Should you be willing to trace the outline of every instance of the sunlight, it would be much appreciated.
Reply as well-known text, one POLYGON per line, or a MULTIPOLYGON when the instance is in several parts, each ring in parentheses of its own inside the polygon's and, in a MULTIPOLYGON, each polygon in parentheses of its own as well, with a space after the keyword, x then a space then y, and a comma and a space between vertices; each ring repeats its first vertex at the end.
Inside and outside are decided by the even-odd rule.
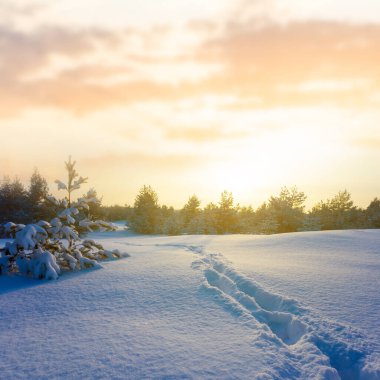
POLYGON ((324 0, 326 7, 304 3, 296 8, 291 1, 263 3, 227 0, 205 5, 199 0, 190 3, 180 0, 156 4, 143 0, 137 8, 131 1, 116 1, 111 5, 103 0, 57 3, 31 1, 29 6, 23 0, 4 7, 3 68, 0 115, 0 128, 8 138, 1 150, 3 176, 18 173, 22 182, 27 183, 29 173, 37 166, 50 182, 54 180, 54 170, 68 154, 73 154, 93 178, 107 203, 131 202, 139 185, 153 183, 162 197, 177 207, 193 192, 198 192, 201 199, 214 200, 223 189, 231 189, 239 202, 251 202, 254 198, 265 199, 283 186, 296 184, 300 188, 308 188, 312 199, 318 199, 349 184, 360 205, 366 205, 379 187, 373 173, 373 163, 380 160, 378 124, 379 86, 378 62, 380 47, 380 28, 378 24, 369 25, 363 21, 376 18, 377 3, 371 0, 366 1, 368 9, 351 2, 343 7, 341 1, 324 0), (175 180, 173 186, 167 186, 168 177, 175 180), (350 22, 338 17, 338 9, 350 22), (85 17, 89 8, 93 17, 85 17), (309 19, 317 13, 318 19, 309 19), (123 188, 119 190, 120 176, 123 188), (71 25, 67 24, 69 12, 71 25))
POLYGON ((279 0, 0 0, 0 379, 184 379, 380 379, 379 331, 380 185, 380 0, 329 0, 309 1, 279 0))

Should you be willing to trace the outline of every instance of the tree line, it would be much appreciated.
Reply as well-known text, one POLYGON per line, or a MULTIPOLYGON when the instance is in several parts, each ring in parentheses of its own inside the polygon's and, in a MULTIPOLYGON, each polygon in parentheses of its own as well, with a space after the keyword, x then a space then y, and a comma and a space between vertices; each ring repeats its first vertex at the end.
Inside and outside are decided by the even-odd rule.
POLYGON ((302 231, 368 228, 380 228, 380 200, 376 198, 364 209, 355 206, 351 198, 351 194, 347 190, 341 191, 332 198, 318 203, 310 211, 305 210, 306 195, 295 187, 290 188, 284 187, 277 196, 272 196, 255 210, 250 206, 241 206, 235 203, 232 193, 227 191, 222 192, 218 203, 211 202, 202 209, 200 199, 195 195, 191 196, 181 210, 175 210, 171 207, 159 206, 157 193, 149 186, 143 186, 136 197, 133 208, 126 210, 129 214, 128 218, 130 227, 136 232, 146 234, 166 234, 170 235, 185 234, 231 234, 235 233, 250 234, 269 234, 302 231))
MULTIPOLYGON (((306 194, 295 187, 289 188, 283 187, 278 195, 272 196, 265 202, 255 209, 250 206, 241 206, 235 203, 232 193, 227 191, 222 192, 217 203, 211 202, 202 208, 200 199, 195 195, 191 196, 186 203, 179 211, 170 206, 159 204, 158 196, 151 186, 144 185, 140 190, 135 199, 133 206, 124 205, 102 206, 101 201, 92 205, 89 211, 89 215, 94 218, 112 221, 119 220, 126 220, 130 228, 137 233, 174 235, 181 234, 226 234, 230 233, 255 234, 270 234, 300 231, 369 228, 380 228, 380 199, 376 198, 371 201, 367 208, 360 208, 353 204, 350 193, 346 190, 341 191, 333 197, 315 205, 307 212, 305 208, 306 194)), ((31 223, 52 218, 56 212, 47 201, 49 189, 46 181, 36 169, 30 179, 29 186, 25 186, 17 179, 4 178, 0 185, 0 224, 10 221, 17 223, 31 223)))

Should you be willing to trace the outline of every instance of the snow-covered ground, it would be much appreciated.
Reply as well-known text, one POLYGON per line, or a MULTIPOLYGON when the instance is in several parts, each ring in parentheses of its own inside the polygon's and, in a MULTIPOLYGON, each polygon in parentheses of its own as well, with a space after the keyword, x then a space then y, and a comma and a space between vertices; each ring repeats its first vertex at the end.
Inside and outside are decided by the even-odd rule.
POLYGON ((42 281, 0 276, 0 379, 104 378, 117 379, 174 379, 181 378, 214 379, 380 379, 380 231, 343 231, 288 234, 273 236, 205 236, 149 237, 133 236, 122 230, 95 236, 108 249, 119 249, 130 254, 129 258, 103 264, 103 269, 63 275, 58 281, 42 281))

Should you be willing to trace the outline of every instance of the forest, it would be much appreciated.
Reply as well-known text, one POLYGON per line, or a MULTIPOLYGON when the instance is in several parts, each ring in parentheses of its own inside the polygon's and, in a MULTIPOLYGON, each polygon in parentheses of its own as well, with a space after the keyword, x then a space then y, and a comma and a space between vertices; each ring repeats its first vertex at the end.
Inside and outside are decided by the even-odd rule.
MULTIPOLYGON (((144 185, 137 195, 132 206, 126 205, 103 206, 101 201, 90 205, 87 217, 111 221, 124 220, 132 231, 142 234, 162 234, 169 235, 192 234, 272 234, 301 231, 380 228, 380 199, 375 197, 365 209, 355 205, 348 190, 339 191, 334 197, 320 202, 307 211, 305 205, 307 195, 295 187, 283 187, 278 194, 270 196, 268 200, 255 209, 250 206, 243 206, 236 204, 232 193, 227 191, 222 192, 218 201, 201 207, 201 201, 197 195, 192 195, 181 209, 177 210, 170 206, 160 204, 157 192, 150 186, 144 185)), ((25 186, 17 179, 4 178, 0 183, 0 225, 10 221, 16 223, 31 223, 51 219, 57 212, 48 200, 49 188, 46 180, 36 169, 30 179, 29 185, 25 186)), ((96 195, 96 190, 90 189, 91 193, 96 195)))

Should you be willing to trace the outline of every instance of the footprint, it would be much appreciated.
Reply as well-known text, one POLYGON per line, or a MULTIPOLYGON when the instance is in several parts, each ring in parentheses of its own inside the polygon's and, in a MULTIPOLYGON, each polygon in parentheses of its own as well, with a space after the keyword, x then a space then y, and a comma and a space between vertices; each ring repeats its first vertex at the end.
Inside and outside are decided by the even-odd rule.
POLYGON ((268 326, 274 334, 286 344, 288 345, 292 345, 298 342, 307 331, 307 326, 290 313, 275 311, 275 312, 262 309, 255 298, 239 290, 238 286, 232 279, 213 269, 209 268, 205 270, 205 277, 209 285, 219 290, 220 294, 227 298, 233 299, 238 305, 249 313, 258 321, 268 326))

